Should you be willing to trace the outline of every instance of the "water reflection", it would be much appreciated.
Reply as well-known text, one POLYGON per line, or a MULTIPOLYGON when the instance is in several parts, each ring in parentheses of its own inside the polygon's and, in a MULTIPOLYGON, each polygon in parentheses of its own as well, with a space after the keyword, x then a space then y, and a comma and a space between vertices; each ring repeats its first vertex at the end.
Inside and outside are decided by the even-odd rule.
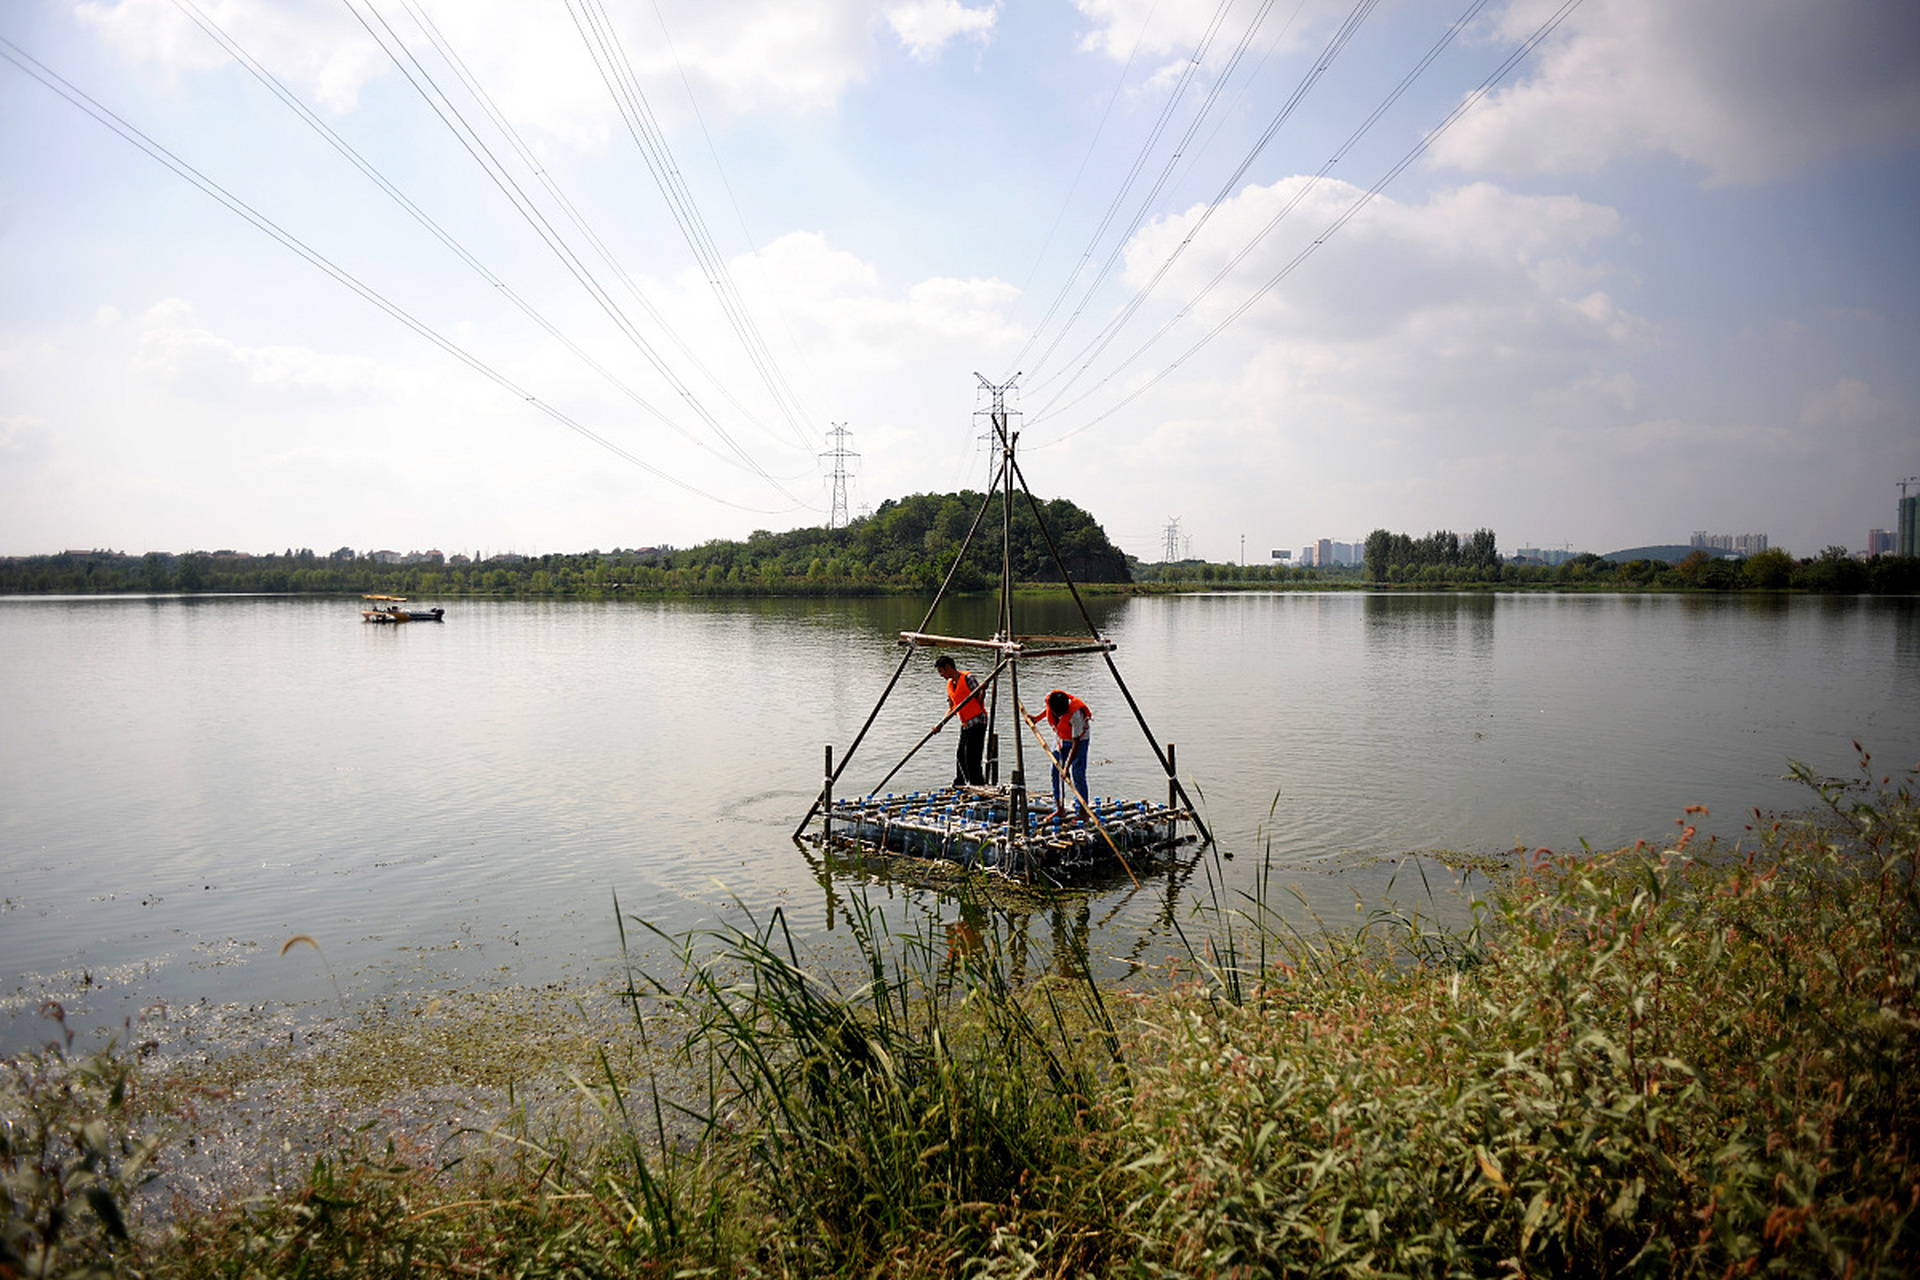
POLYGON ((1003 941, 1012 980, 1019 984, 1041 975, 1114 977, 1134 973, 1163 958, 1148 954, 1155 942, 1173 939, 1180 921, 1193 915, 1198 902, 1190 897, 1194 876, 1215 851, 1194 846, 1171 855, 1135 860, 1131 872, 1111 867, 1065 888, 1030 886, 988 875, 969 875, 941 865, 838 848, 823 856, 811 842, 796 841, 814 874, 824 912, 822 924, 829 935, 871 906, 875 890, 884 901, 910 904, 934 923, 946 941, 949 961, 966 953, 986 935, 1003 941), (1129 917, 1151 921, 1123 950, 1112 950, 1116 928, 1129 917))
POLYGON ((1363 595, 1367 639, 1371 642, 1391 642, 1426 644, 1454 644, 1464 635, 1470 645, 1483 650, 1492 644, 1498 599, 1490 594, 1380 594, 1363 595))
MULTIPOLYGON (((352 998, 601 972, 619 948, 611 901, 671 933, 707 927, 734 910, 786 911, 806 945, 847 953, 847 908, 870 893, 897 927, 940 938, 968 910, 963 896, 809 858, 788 837, 819 788, 822 745, 849 742, 899 663, 898 632, 921 624, 923 598, 462 603, 435 628, 364 628, 355 602, 267 599, 0 601, 0 986, 88 1002, 110 1026, 152 999, 334 999, 322 973, 302 979, 276 949, 296 933, 322 941, 352 998)), ((1177 744, 1183 782, 1235 862, 1187 861, 1094 886, 1076 900, 1013 908, 1028 971, 1048 971, 1082 950, 1109 974, 1181 955, 1196 906, 1240 902, 1269 862, 1273 888, 1332 921, 1381 896, 1405 852, 1620 845, 1663 834, 1688 804, 1708 804, 1733 839, 1749 806, 1788 807, 1806 800, 1783 776, 1794 758, 1827 775, 1851 771, 1856 737, 1882 761, 1920 761, 1920 602, 1770 597, 1251 594, 1087 599, 1154 733, 1177 744)), ((1033 683, 1076 690, 1095 708, 1094 792, 1159 797, 1167 782, 1098 657, 1035 664, 1033 683)), ((942 688, 919 655, 840 789, 867 790, 946 709, 942 688)), ((1079 609, 1062 593, 1021 597, 1022 632, 1078 632, 1079 609)), ((993 629, 993 598, 947 600, 929 629, 968 636, 993 629)), ((899 785, 919 790, 951 779, 950 756, 929 750, 903 770, 899 785)))
POLYGON ((1920 685, 1920 600, 1905 598, 1888 602, 1892 635, 1892 665, 1907 686, 1920 685))

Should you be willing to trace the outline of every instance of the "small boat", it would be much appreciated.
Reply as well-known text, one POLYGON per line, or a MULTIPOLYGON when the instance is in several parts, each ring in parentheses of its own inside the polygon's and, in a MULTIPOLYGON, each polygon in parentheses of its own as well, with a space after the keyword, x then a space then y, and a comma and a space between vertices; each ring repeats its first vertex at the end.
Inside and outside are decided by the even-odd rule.
POLYGON ((409 609, 402 607, 408 602, 406 597, 379 594, 368 594, 363 596, 363 600, 373 603, 362 610, 363 621, 368 623, 387 624, 422 621, 439 622, 443 620, 443 610, 440 606, 427 609, 409 609))

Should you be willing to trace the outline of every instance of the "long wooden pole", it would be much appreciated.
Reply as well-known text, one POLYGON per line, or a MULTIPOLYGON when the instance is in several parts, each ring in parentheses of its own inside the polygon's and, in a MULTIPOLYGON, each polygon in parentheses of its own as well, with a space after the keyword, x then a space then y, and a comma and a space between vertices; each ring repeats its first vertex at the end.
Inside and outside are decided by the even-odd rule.
MULTIPOLYGON (((830 780, 836 782, 849 764, 910 661, 914 651, 910 646, 903 654, 900 663, 854 739, 847 749, 830 780)), ((993 494, 989 492, 984 499, 961 547, 927 610, 917 631, 925 631, 951 583, 992 503, 993 494)), ((793 833, 795 839, 799 838, 820 808, 826 788, 817 795, 793 833)))
MULTIPOLYGON (((1001 633, 1004 640, 1013 640, 1011 538, 1012 486, 1014 474, 1013 452, 1016 436, 1009 431, 1006 416, 1003 410, 993 416, 992 423, 1001 440, 1002 462, 1000 481, 1002 497, 1002 550, 1001 633)), ((1014 736, 1015 759, 1010 781, 1008 813, 1008 848, 1027 838, 1027 795, 1023 745, 1025 739, 1016 732, 1014 736)), ((1009 670, 1010 702, 1014 716, 1022 715, 1018 686, 1018 662, 1009 670)), ((1030 881, 1032 870, 1032 843, 1026 843, 1027 855, 1023 860, 1023 873, 1030 881)))
MULTIPOLYGON (((1187 807, 1188 813, 1196 828, 1209 844, 1213 842, 1212 835, 1198 814, 1196 806, 1179 782, 1172 762, 1162 749, 1109 652, 1102 655, 1107 666, 1158 761, 1187 807)), ((1017 478, 1053 558, 1063 577, 1092 637, 1097 640, 1102 638, 1053 539, 1049 528, 1018 465, 1009 459, 1012 475, 1008 481, 1017 478)))
MULTIPOLYGON (((1136 888, 1140 888, 1140 883, 1116 843, 1100 822, 1088 797, 1075 786, 1070 771, 1062 768, 1056 756, 1053 767, 1069 790, 1077 799, 1100 834, 1107 842, 1136 888)), ((1023 705, 1015 707, 1044 750, 1047 744, 1031 718, 1027 717, 1023 705)))
MULTIPOLYGON (((957 713, 959 706, 953 706, 894 767, 872 790, 870 794, 879 792, 919 750, 928 744, 957 713)), ((1002 671, 1011 665, 1012 658, 1003 658, 990 675, 986 683, 989 687, 994 685, 1002 671)))

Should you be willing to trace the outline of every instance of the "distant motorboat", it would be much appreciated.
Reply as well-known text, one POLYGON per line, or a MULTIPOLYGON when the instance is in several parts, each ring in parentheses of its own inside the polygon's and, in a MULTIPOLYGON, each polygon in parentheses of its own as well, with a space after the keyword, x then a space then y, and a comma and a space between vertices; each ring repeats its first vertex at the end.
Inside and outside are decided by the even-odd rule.
POLYGON ((362 608, 363 622, 378 624, 392 624, 422 621, 439 622, 443 620, 443 610, 440 606, 427 609, 408 609, 403 607, 407 602, 407 597, 377 594, 363 595, 363 600, 373 602, 372 607, 362 608))

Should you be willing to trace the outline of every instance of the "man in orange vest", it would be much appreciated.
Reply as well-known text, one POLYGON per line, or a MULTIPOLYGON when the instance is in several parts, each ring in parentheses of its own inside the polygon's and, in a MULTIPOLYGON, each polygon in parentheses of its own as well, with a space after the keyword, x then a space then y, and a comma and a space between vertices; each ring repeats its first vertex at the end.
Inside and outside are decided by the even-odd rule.
POLYGON ((1090 739, 1091 712, 1083 701, 1057 688, 1049 694, 1042 712, 1028 718, 1036 724, 1044 718, 1052 725, 1060 743, 1053 755, 1052 782, 1056 823, 1064 812, 1062 792, 1063 773, 1070 777, 1075 791, 1075 804, 1083 821, 1088 813, 1083 800, 1088 795, 1086 773, 1090 739))
POLYGON ((950 656, 942 655, 934 663, 936 672, 945 678, 950 707, 957 709, 955 716, 961 723, 960 737, 956 755, 956 774, 953 786, 985 785, 983 755, 988 723, 986 710, 981 700, 978 683, 970 673, 959 668, 950 656))

